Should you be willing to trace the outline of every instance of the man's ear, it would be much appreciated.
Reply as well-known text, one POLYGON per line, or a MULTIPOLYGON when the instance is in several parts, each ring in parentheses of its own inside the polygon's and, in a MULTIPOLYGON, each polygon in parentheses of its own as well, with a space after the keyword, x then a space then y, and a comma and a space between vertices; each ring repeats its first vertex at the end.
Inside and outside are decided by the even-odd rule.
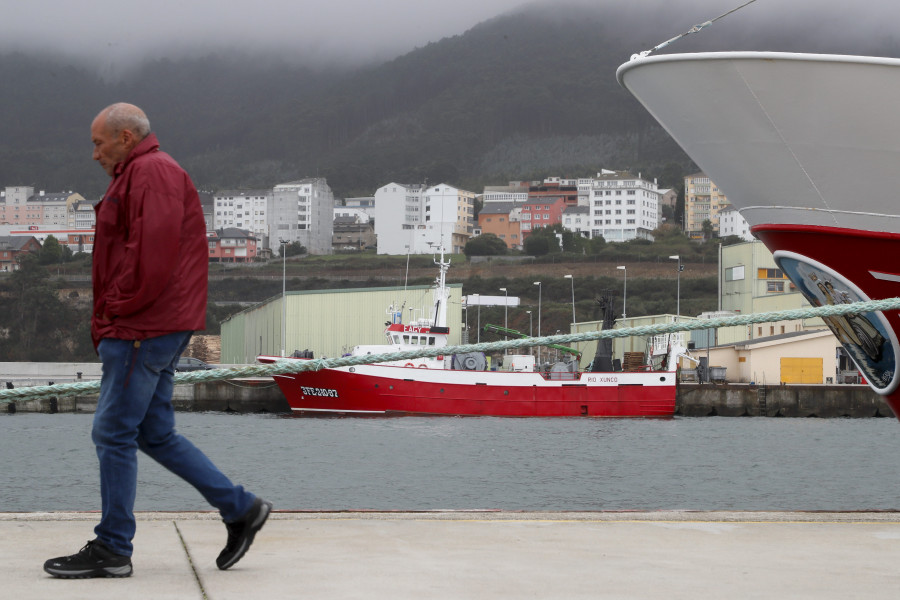
POLYGON ((136 137, 133 132, 127 129, 123 129, 120 133, 122 137, 122 142, 129 150, 133 148, 137 143, 136 137))

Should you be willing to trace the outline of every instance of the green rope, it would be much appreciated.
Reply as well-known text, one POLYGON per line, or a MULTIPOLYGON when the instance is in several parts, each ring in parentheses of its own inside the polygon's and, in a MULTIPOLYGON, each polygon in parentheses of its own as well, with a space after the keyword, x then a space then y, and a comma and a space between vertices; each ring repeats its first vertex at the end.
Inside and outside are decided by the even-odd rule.
MULTIPOLYGON (((502 350, 590 341, 610 338, 643 337, 679 332, 809 318, 837 316, 900 309, 900 298, 895 298, 717 318, 675 322, 601 331, 596 331, 453 346, 435 347, 379 354, 308 360, 282 359, 270 364, 249 365, 226 369, 217 369, 176 374, 175 384, 191 384, 242 378, 282 375, 327 368, 351 366, 473 352, 492 352, 502 350)), ((9 402, 16 398, 53 397, 99 393, 100 380, 48 386, 37 386, 0 390, 0 403, 9 402)))

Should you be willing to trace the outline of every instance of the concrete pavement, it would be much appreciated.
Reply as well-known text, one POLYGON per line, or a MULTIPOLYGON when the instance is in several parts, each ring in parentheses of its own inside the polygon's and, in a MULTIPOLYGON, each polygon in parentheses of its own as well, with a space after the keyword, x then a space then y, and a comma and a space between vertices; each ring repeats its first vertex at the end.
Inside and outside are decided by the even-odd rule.
POLYGON ((225 529, 214 513, 139 513, 133 577, 125 579, 60 580, 45 574, 41 566, 47 558, 76 552, 91 537, 96 513, 0 513, 0 562, 3 566, 2 596, 17 599, 201 599, 218 600, 264 598, 364 599, 627 598, 655 599, 752 598, 879 599, 900 597, 900 513, 813 513, 660 511, 597 513, 438 512, 414 513, 274 513, 243 560, 227 572, 218 571, 214 561, 225 541, 225 529))

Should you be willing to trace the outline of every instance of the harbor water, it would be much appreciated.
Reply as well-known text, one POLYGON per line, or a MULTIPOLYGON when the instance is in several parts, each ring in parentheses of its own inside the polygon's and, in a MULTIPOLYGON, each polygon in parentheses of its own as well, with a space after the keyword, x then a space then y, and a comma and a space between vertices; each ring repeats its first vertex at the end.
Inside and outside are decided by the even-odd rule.
MULTIPOLYGON (((894 419, 788 419, 682 418, 651 420, 455 418, 343 418, 299 419, 268 415, 233 415, 218 413, 178 413, 178 430, 202 449, 236 482, 272 501, 279 510, 469 510, 582 511, 613 510, 900 510, 900 424, 894 419)), ((0 416, 0 512, 30 511, 99 510, 99 489, 96 458, 90 437, 92 414, 18 414, 0 416)), ((137 510, 172 511, 210 510, 198 492, 141 454, 137 510)))

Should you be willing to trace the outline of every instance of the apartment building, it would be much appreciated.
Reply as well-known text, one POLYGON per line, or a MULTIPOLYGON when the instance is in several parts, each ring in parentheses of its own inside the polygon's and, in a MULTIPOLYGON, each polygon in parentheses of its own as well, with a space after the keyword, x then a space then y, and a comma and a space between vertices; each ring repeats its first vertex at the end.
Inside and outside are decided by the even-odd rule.
POLYGON ((10 186, 0 191, 0 224, 21 225, 45 225, 55 227, 68 227, 73 219, 72 212, 76 204, 85 201, 84 197, 77 193, 71 192, 48 193, 42 190, 36 193, 33 186, 10 186))
POLYGON ((213 229, 218 229, 234 228, 248 230, 255 237, 263 242, 263 246, 268 246, 268 228, 267 217, 269 203, 273 196, 273 191, 269 189, 252 189, 250 190, 224 190, 213 194, 213 229))
POLYGON ((590 208, 587 206, 570 206, 565 208, 562 214, 562 224, 564 228, 577 234, 587 238, 591 238, 591 225, 590 208))
POLYGON ((231 227, 207 232, 208 249, 210 262, 223 262, 232 263, 253 262, 257 255, 257 240, 249 231, 231 227))
POLYGON ((432 253, 436 247, 443 247, 449 252, 460 254, 474 231, 474 193, 445 184, 428 187, 420 184, 408 184, 390 183, 378 189, 375 194, 375 230, 379 254, 413 254, 432 253))
POLYGON ((378 254, 413 254, 430 252, 426 244, 416 245, 416 240, 425 233, 423 197, 425 188, 424 184, 407 184, 392 182, 377 189, 374 195, 375 202, 373 212, 378 254))
POLYGON ((702 239, 704 235, 703 227, 705 222, 709 221, 714 235, 719 235, 720 229, 719 214, 722 209, 729 205, 727 198, 718 188, 703 172, 684 177, 685 198, 684 217, 683 229, 688 236, 695 239, 702 239))
POLYGON ((484 204, 478 216, 478 224, 481 234, 491 233, 503 240, 509 249, 516 249, 521 248, 522 244, 519 215, 521 206, 524 202, 505 202, 491 201, 484 204))
POLYGON ((528 191, 531 184, 537 184, 537 182, 511 182, 506 186, 485 186, 480 198, 485 206, 494 203, 505 203, 520 204, 525 202, 528 198, 528 191))
POLYGON ((619 242, 634 239, 654 239, 652 233, 659 225, 659 203, 660 193, 655 180, 651 182, 642 178, 640 173, 636 176, 626 172, 603 170, 590 182, 590 198, 589 203, 591 223, 590 237, 602 236, 606 241, 619 242))
POLYGON ((269 243, 273 249, 282 241, 289 243, 298 242, 304 246, 309 254, 330 254, 332 250, 334 195, 325 178, 307 178, 281 184, 275 186, 268 207, 268 221, 269 243))
POLYGON ((746 241, 752 241, 755 239, 750 230, 749 224, 733 205, 727 205, 719 211, 719 237, 737 236, 746 241))
POLYGON ((68 223, 69 228, 80 229, 94 229, 96 222, 96 214, 94 209, 94 205, 87 201, 80 201, 74 203, 69 214, 68 223))
POLYGON ((563 211, 568 207, 566 195, 547 195, 542 194, 531 198, 521 206, 520 225, 523 241, 536 229, 561 223, 563 211))

